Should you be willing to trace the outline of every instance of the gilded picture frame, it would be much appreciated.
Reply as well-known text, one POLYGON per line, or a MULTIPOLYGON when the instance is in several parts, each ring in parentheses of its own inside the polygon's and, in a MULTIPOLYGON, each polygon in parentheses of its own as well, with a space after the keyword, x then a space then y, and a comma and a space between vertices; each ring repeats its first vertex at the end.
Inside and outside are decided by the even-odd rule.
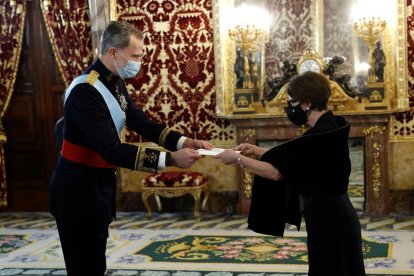
MULTIPOLYGON (((409 109, 407 71, 407 40, 406 5, 404 0, 391 0, 392 8, 395 12, 392 22, 388 22, 387 26, 383 32, 381 38, 384 52, 387 58, 387 63, 384 74, 384 85, 383 98, 380 103, 372 101, 368 98, 358 102, 354 100, 349 102, 344 110, 339 110, 339 113, 348 114, 362 114, 403 112, 409 109)), ((213 23, 216 75, 216 113, 218 117, 245 117, 249 118, 274 116, 284 116, 282 109, 269 106, 264 106, 259 102, 254 103, 256 112, 249 114, 237 114, 233 113, 234 93, 233 89, 234 79, 233 65, 235 61, 234 42, 227 36, 228 28, 226 21, 234 7, 234 0, 213 0, 213 23)), ((324 0, 311 0, 310 11, 313 26, 310 27, 313 31, 308 48, 314 50, 324 57, 324 52, 328 52, 324 43, 325 34, 324 29, 325 20, 324 11, 324 0)), ((357 57, 360 56, 361 47, 354 46, 353 50, 355 58, 355 62, 359 62, 357 57)), ((362 43, 356 34, 352 36, 352 44, 362 43)), ((350 5, 356 2, 349 0, 350 5)), ((267 72, 265 68, 262 72, 267 72)))

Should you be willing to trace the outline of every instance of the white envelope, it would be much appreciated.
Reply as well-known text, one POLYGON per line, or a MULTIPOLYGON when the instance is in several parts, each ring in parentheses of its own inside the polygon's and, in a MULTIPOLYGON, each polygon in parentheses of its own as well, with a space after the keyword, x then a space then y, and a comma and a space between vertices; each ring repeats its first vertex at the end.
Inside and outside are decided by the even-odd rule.
MULTIPOLYGON (((220 148, 214 148, 210 150, 204 149, 199 149, 197 150, 200 155, 205 155, 214 156, 224 151, 226 149, 220 148)), ((239 153, 241 152, 237 151, 235 151, 239 153)))

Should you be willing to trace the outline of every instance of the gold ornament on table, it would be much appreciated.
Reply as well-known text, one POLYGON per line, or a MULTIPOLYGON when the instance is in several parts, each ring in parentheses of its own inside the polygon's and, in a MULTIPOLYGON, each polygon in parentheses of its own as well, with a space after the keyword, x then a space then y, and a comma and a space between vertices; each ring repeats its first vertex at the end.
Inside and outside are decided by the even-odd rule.
POLYGON ((267 16, 269 20, 267 20, 265 12, 252 6, 242 5, 235 12, 238 22, 235 22, 233 27, 228 30, 229 38, 235 42, 236 46, 236 58, 234 64, 234 72, 235 76, 234 89, 234 100, 233 113, 252 113, 256 111, 253 105, 255 95, 262 89, 261 80, 261 64, 264 59, 263 47, 268 37, 268 24, 265 20, 270 21, 270 17, 267 16))
POLYGON ((386 6, 382 3, 385 1, 375 2, 377 1, 360 0, 354 7, 353 13, 354 21, 353 27, 357 35, 359 35, 365 42, 368 46, 368 63, 369 67, 368 72, 368 80, 366 85, 365 94, 368 95, 368 105, 364 108, 367 110, 376 110, 387 109, 387 104, 385 101, 385 97, 386 85, 384 81, 384 68, 386 65, 386 57, 382 48, 381 39, 382 34, 387 25, 386 17, 388 12, 386 6))
POLYGON ((381 33, 385 29, 386 25, 386 21, 378 17, 367 18, 364 17, 354 22, 354 29, 358 35, 360 35, 367 44, 369 48, 369 63, 370 67, 369 71, 368 80, 370 82, 376 82, 377 78, 375 72, 375 61, 374 56, 375 46, 379 40, 381 33))

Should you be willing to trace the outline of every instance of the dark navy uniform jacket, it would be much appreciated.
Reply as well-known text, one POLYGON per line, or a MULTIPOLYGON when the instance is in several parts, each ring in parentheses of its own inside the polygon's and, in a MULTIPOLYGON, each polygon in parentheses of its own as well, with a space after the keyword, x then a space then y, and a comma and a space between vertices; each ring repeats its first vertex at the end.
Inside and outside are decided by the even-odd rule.
MULTIPOLYGON (((64 110, 64 139, 73 144, 94 150, 108 163, 117 167, 122 167, 137 170, 154 172, 157 170, 160 151, 121 142, 107 105, 99 92, 91 85, 87 83, 80 83, 73 88, 65 103, 64 110)), ((50 212, 58 219, 70 222, 82 222, 103 226, 109 224, 115 216, 116 173, 114 168, 99 168, 70 161, 60 156, 51 178, 50 189, 50 212)), ((88 75, 92 70, 99 74, 94 73, 115 97, 125 112, 127 127, 149 140, 169 150, 176 150, 177 143, 181 135, 165 126, 147 118, 144 112, 135 106, 128 94, 123 80, 112 74, 104 65, 99 59, 83 73, 88 75), (124 95, 126 106, 121 102, 119 95, 124 95)))

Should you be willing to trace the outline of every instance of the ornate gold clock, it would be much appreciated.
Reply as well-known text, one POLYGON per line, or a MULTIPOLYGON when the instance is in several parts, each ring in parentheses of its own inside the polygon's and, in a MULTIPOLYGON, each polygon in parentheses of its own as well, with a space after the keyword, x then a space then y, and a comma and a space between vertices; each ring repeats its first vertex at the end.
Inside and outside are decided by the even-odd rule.
POLYGON ((311 71, 319 73, 322 73, 324 67, 324 63, 322 58, 313 50, 306 50, 299 60, 297 66, 298 74, 301 74, 307 71, 311 71))

